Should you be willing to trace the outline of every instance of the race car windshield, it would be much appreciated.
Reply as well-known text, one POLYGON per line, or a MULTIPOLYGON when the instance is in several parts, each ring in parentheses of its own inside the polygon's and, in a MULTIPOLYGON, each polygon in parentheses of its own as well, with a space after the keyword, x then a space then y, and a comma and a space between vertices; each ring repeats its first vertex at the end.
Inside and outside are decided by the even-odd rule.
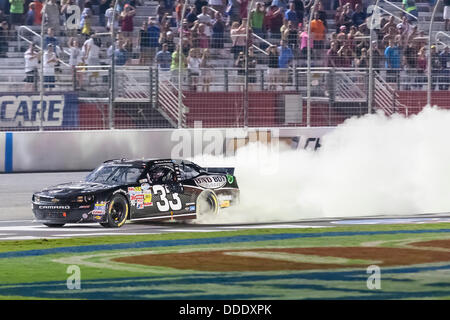
POLYGON ((135 183, 143 171, 143 168, 139 168, 127 166, 101 166, 92 172, 86 177, 85 182, 93 182, 116 185, 117 184, 122 184, 135 183))

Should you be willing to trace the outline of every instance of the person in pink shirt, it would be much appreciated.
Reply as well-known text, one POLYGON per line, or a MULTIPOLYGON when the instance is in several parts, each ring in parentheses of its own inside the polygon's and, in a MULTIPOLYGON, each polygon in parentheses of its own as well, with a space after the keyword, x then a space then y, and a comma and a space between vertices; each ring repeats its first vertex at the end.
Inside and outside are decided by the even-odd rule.
POLYGON ((310 38, 308 42, 308 25, 302 26, 304 25, 300 23, 299 26, 299 30, 298 32, 299 36, 299 40, 301 56, 304 58, 308 57, 307 56, 307 52, 308 44, 311 49, 313 46, 312 38, 311 40, 310 38), (309 41, 309 45, 308 43, 309 41))

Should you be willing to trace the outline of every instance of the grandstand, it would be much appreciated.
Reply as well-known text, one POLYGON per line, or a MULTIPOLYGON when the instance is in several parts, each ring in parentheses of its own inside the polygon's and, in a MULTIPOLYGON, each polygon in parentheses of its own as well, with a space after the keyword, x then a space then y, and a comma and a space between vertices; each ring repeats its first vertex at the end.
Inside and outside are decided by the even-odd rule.
MULTIPOLYGON (((178 84, 178 77, 160 70, 154 61, 143 65, 140 60, 139 35, 142 23, 158 14, 158 2, 145 0, 136 5, 136 14, 133 20, 133 41, 129 46, 126 65, 117 65, 111 70, 112 58, 107 55, 112 42, 111 34, 100 23, 98 14, 92 15, 91 28, 101 41, 99 63, 95 66, 78 66, 74 74, 69 64, 70 55, 69 40, 73 34, 69 34, 61 24, 61 33, 56 36, 61 49, 59 66, 56 72, 55 89, 45 89, 44 96, 70 91, 76 95, 78 107, 77 122, 66 127, 74 129, 173 127, 192 127, 195 121, 202 121, 205 127, 276 126, 313 126, 336 125, 350 116, 363 114, 381 109, 388 114, 398 112, 409 114, 418 112, 426 104, 427 88, 426 70, 418 68, 413 70, 404 66, 395 74, 395 79, 390 78, 390 70, 384 67, 384 57, 381 57, 373 76, 373 109, 369 111, 369 66, 358 68, 354 63, 360 56, 356 54, 348 66, 330 67, 327 63, 327 51, 334 33, 339 29, 335 17, 336 12, 332 7, 333 1, 324 1, 325 6, 323 10, 327 26, 326 49, 319 51, 312 49, 311 65, 307 66, 307 58, 296 48, 286 76, 272 79, 268 70, 269 59, 265 49, 271 45, 279 45, 279 40, 268 33, 266 38, 262 39, 256 35, 250 35, 255 54, 251 76, 246 76, 242 66, 237 65, 232 53, 233 40, 228 25, 223 34, 224 49, 211 48, 208 64, 209 80, 206 91, 203 78, 186 72, 181 76, 182 84, 178 84)), ((24 53, 31 41, 39 45, 41 40, 41 25, 15 25, 7 32, 2 32, 5 54, 0 59, 0 91, 4 94, 41 94, 40 76, 34 78, 34 86, 24 86, 24 53)), ((437 75, 433 73, 432 102, 442 107, 450 107, 448 96, 449 85, 448 62, 437 75)), ((417 26, 419 33, 416 38, 426 47, 433 9, 428 0, 417 0, 418 19, 411 24, 417 26)), ((431 39, 441 53, 450 42, 450 35, 445 32, 441 0, 433 22, 431 39)), ((400 23, 405 12, 400 1, 379 1, 381 13, 386 20, 393 16, 396 24, 400 23)), ((172 24, 170 31, 175 35, 174 44, 179 43, 178 27, 172 24)), ((0 127, 10 130, 19 129, 1 122, 0 127)), ((376 1, 364 1, 365 8, 376 1)), ((98 13, 98 5, 93 5, 93 12, 98 13)), ((368 28, 362 36, 368 38, 368 28)), ((35 129, 37 125, 31 125, 26 129, 35 129)), ((383 42, 379 32, 378 44, 383 42)), ((303 25, 309 24, 305 18, 303 25)), ((80 37, 81 45, 85 39, 80 37)))

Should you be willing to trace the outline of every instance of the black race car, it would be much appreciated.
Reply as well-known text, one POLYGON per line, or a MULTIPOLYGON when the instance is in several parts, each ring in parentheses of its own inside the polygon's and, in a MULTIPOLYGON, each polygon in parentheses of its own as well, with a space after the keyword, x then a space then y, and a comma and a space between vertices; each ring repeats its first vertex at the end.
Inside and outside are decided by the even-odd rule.
POLYGON ((36 220, 50 227, 60 227, 67 223, 92 222, 98 222, 105 227, 120 227, 128 220, 139 220, 194 219, 203 214, 216 214, 220 208, 225 208, 235 204, 239 201, 239 189, 234 173, 234 168, 203 168, 190 161, 184 160, 161 159, 155 160, 130 160, 123 159, 106 161, 87 176, 84 181, 75 183, 67 183, 47 188, 39 192, 34 193, 32 197, 32 207, 36 220))

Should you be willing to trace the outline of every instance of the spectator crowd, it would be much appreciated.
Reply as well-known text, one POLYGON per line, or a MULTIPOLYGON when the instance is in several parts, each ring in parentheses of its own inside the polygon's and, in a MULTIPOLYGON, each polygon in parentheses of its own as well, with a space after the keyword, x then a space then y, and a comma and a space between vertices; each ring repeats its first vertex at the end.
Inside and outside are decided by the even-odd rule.
MULTIPOLYGON (((63 48, 68 48, 68 64, 73 68, 80 65, 100 65, 102 47, 107 48, 107 57, 114 58, 117 66, 137 63, 143 65, 156 64, 163 74, 174 73, 180 69, 187 69, 190 75, 190 86, 195 89, 199 78, 203 78, 204 90, 208 90, 211 82, 212 56, 229 57, 239 76, 248 76, 249 83, 256 83, 255 67, 259 64, 266 65, 269 89, 278 89, 272 84, 278 84, 284 87, 288 81, 290 66, 304 66, 310 49, 313 66, 360 69, 369 67, 369 58, 372 54, 374 69, 387 69, 387 81, 397 82, 401 69, 419 81, 429 67, 439 82, 450 82, 449 77, 450 56, 448 47, 433 44, 431 52, 427 52, 428 45, 424 31, 419 29, 418 19, 420 13, 414 0, 402 0, 402 16, 374 13, 369 17, 367 10, 370 1, 360 0, 322 0, 317 2, 310 0, 260 0, 250 9, 250 0, 190 0, 160 0, 155 16, 149 17, 136 27, 136 6, 144 4, 138 0, 49 0, 45 3, 41 0, 0 0, 0 31, 4 33, 18 25, 40 25, 43 18, 46 32, 45 39, 45 48, 48 58, 42 59, 51 82, 58 67, 58 60, 66 58, 63 48), (108 31, 114 30, 118 33, 114 46, 95 32, 95 26, 103 27, 108 31), (369 35, 372 22, 378 23, 371 46, 369 35), (73 12, 79 12, 79 19, 74 19, 73 12), (327 25, 330 19, 334 19, 334 26, 327 25), (66 40, 61 44, 60 38, 64 33, 66 40), (431 66, 428 66, 428 55, 431 55, 431 66)), ((29 68, 36 68, 35 47, 31 46, 25 55, 28 81, 32 79, 29 68)), ((446 31, 450 30, 450 0, 443 0, 443 18, 446 31)), ((0 42, 0 54, 5 54, 5 43, 0 42)), ((449 85, 442 85, 440 89, 447 90, 449 85)))

